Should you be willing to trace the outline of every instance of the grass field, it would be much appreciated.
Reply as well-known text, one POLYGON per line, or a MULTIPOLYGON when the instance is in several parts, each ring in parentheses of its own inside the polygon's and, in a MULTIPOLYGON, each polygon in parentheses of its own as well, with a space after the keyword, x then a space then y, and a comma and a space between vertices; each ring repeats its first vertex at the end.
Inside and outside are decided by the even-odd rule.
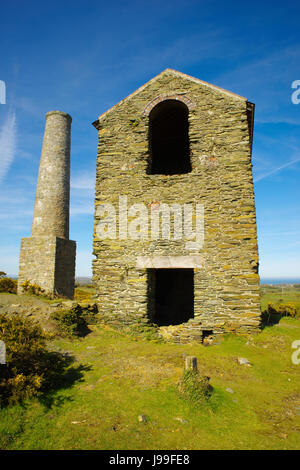
POLYGON ((295 287, 289 286, 281 286, 283 287, 275 286, 261 286, 261 306, 263 311, 268 303, 272 303, 278 305, 282 302, 287 303, 292 302, 297 308, 300 312, 300 284, 295 287))
MULTIPOLYGON (((200 449, 300 449, 300 365, 293 364, 291 358, 293 340, 300 340, 300 319, 283 318, 278 324, 264 328, 261 333, 247 338, 228 336, 213 346, 205 347, 199 344, 179 345, 146 340, 140 336, 129 335, 102 325, 92 325, 90 334, 83 338, 71 340, 56 339, 51 343, 51 347, 68 353, 73 359, 66 376, 62 378, 55 391, 23 404, 0 410, 0 449, 171 449, 175 450, 200 449), (183 399, 178 393, 177 384, 182 374, 185 355, 197 355, 200 372, 211 377, 213 392, 209 402, 198 408, 183 399), (237 357, 247 358, 251 363, 251 367, 238 364, 237 357), (146 415, 147 422, 139 422, 138 417, 142 414, 146 415)), ((270 292, 270 287, 262 294, 262 305, 279 300, 300 302, 300 291, 294 288, 283 292, 270 292)))

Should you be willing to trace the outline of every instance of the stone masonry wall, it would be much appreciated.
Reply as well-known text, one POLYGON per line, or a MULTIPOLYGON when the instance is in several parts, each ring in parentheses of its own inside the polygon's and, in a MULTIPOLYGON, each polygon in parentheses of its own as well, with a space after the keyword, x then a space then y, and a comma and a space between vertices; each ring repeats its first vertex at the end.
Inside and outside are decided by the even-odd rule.
POLYGON ((152 288, 150 272, 145 268, 137 268, 137 256, 184 256, 199 255, 203 261, 202 267, 194 267, 194 318, 181 325, 160 328, 163 334, 181 342, 200 340, 203 330, 210 330, 217 334, 226 331, 250 332, 258 329, 260 324, 260 311, 257 240, 251 159, 251 142, 248 105, 246 101, 182 77, 166 70, 138 92, 112 109, 95 123, 99 129, 95 205, 93 280, 96 284, 99 308, 104 318, 112 323, 150 322, 153 305, 152 288), (110 202, 118 209, 119 195, 127 196, 129 205, 141 201, 149 207, 153 204, 194 203, 204 204, 204 247, 198 252, 191 252, 185 248, 186 240, 157 240, 152 241, 124 239, 112 239, 100 240, 95 230, 100 219, 97 213, 97 207, 110 202), (182 96, 189 104, 189 132, 192 172, 179 175, 148 175, 147 170, 149 158, 148 133, 149 117, 146 109, 153 100, 175 95, 182 96))
POLYGON ((69 239, 69 211, 70 189, 70 150, 71 116, 66 113, 58 111, 52 111, 46 114, 46 123, 41 156, 36 194, 32 228, 32 236, 48 235, 51 234, 63 238, 69 239))
POLYGON ((21 241, 21 247, 19 265, 18 290, 18 294, 22 294, 23 290, 21 286, 24 281, 28 279, 31 283, 35 283, 42 287, 49 296, 61 295, 72 299, 74 294, 75 272, 75 260, 76 242, 52 236, 45 237, 39 237, 23 238, 21 241))
POLYGON ((52 237, 40 237, 22 238, 19 262, 18 290, 18 294, 22 294, 23 290, 21 286, 24 281, 28 280, 32 283, 35 283, 42 287, 49 295, 53 294, 54 278, 56 251, 56 237, 50 236, 52 237), (41 273, 41 266, 48 266, 41 273))

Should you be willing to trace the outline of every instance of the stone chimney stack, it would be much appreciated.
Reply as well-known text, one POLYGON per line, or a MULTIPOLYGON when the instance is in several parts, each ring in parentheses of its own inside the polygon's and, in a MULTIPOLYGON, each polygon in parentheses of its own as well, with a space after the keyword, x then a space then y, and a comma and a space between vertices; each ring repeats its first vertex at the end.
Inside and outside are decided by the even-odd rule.
POLYGON ((70 141, 71 125, 72 119, 70 115, 59 111, 51 111, 46 114, 46 123, 41 156, 39 171, 32 228, 32 236, 53 235, 62 238, 69 239, 69 210, 70 188, 70 141))
POLYGON ((25 280, 39 285, 46 293, 52 297, 57 295, 72 298, 74 294, 76 242, 69 240, 69 211, 70 189, 70 138, 72 117, 66 113, 59 111, 51 111, 46 114, 46 123, 41 156, 36 194, 31 237, 21 239, 20 263, 18 283, 18 293, 24 293, 22 285, 25 280))

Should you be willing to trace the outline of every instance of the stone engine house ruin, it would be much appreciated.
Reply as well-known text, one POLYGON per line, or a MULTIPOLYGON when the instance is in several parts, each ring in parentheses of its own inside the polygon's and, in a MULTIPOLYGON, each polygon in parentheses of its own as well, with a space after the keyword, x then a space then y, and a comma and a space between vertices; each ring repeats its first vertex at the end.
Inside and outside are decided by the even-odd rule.
MULTIPOLYGON (((157 324, 163 336, 178 342, 200 341, 208 335, 232 331, 243 333, 257 330, 260 325, 260 311, 257 240, 251 157, 253 129, 254 105, 245 98, 174 70, 168 68, 102 115, 93 124, 99 132, 95 197, 95 217, 93 241, 93 280, 96 286, 98 307, 103 320, 112 324, 157 324)), ((22 238, 18 290, 22 294, 22 283, 26 280, 37 283, 49 294, 73 298, 74 288, 76 243, 69 239, 70 145, 71 116, 59 111, 52 111, 47 115, 37 188, 31 238, 22 238)))
MULTIPOLYGON (((200 340, 207 335, 229 331, 248 332, 258 329, 260 322, 258 255, 251 158, 254 106, 243 97, 168 68, 99 117, 93 124, 99 132, 95 201, 95 216, 93 250, 93 278, 96 285, 99 308, 104 319, 112 324, 157 323, 163 336, 181 342, 200 340), (174 204, 184 209, 187 205, 201 207, 204 224, 201 234, 202 243, 193 245, 182 230, 182 237, 174 237, 175 225, 174 204), (156 215, 165 236, 153 237, 152 217, 156 215), (141 217, 145 206, 150 214, 145 224, 141 217), (137 228, 133 236, 128 236, 133 227, 137 228), (165 217, 166 206, 172 210, 165 217), (171 234, 165 224, 171 226, 171 234)), ((193 214, 192 221, 197 223, 193 214)))

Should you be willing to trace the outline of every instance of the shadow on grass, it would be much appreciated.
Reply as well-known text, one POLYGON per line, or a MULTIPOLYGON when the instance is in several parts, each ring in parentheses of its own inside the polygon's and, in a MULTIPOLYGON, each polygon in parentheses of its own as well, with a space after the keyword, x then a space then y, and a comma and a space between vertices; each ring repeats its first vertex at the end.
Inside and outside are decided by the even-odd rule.
POLYGON ((74 341, 79 338, 84 338, 92 332, 92 331, 87 325, 82 327, 74 333, 75 332, 71 333, 67 332, 62 329, 57 328, 57 332, 56 330, 55 333, 56 338, 66 339, 70 341, 74 341))
POLYGON ((83 338, 87 336, 92 330, 88 327, 87 323, 86 325, 82 326, 78 332, 77 335, 77 337, 83 338))
POLYGON ((262 329, 267 328, 265 327, 273 326, 279 323, 283 315, 279 313, 270 313, 266 310, 262 312, 262 329))
POLYGON ((29 404, 28 399, 35 397, 46 409, 50 409, 54 406, 58 407, 63 405, 66 401, 72 401, 71 397, 60 395, 57 392, 72 388, 75 383, 83 382, 84 374, 92 369, 91 365, 79 364, 75 364, 75 358, 69 354, 53 351, 45 351, 30 357, 22 358, 22 375, 29 381, 33 373, 42 378, 42 387, 32 394, 31 389, 28 394, 26 388, 21 389, 15 385, 13 389, 8 382, 16 375, 15 370, 11 370, 10 366, 4 365, 0 365, 0 408, 4 408, 11 405, 17 404, 26 409, 29 404))
POLYGON ((52 366, 45 375, 45 381, 41 390, 41 393, 37 396, 38 400, 45 408, 50 409, 54 406, 58 407, 63 405, 66 401, 73 401, 69 396, 57 396, 58 391, 69 389, 76 383, 83 382, 84 373, 90 371, 92 367, 89 365, 79 364, 74 365, 75 360, 74 360, 73 356, 56 352, 47 353, 52 356, 51 361, 52 366))

